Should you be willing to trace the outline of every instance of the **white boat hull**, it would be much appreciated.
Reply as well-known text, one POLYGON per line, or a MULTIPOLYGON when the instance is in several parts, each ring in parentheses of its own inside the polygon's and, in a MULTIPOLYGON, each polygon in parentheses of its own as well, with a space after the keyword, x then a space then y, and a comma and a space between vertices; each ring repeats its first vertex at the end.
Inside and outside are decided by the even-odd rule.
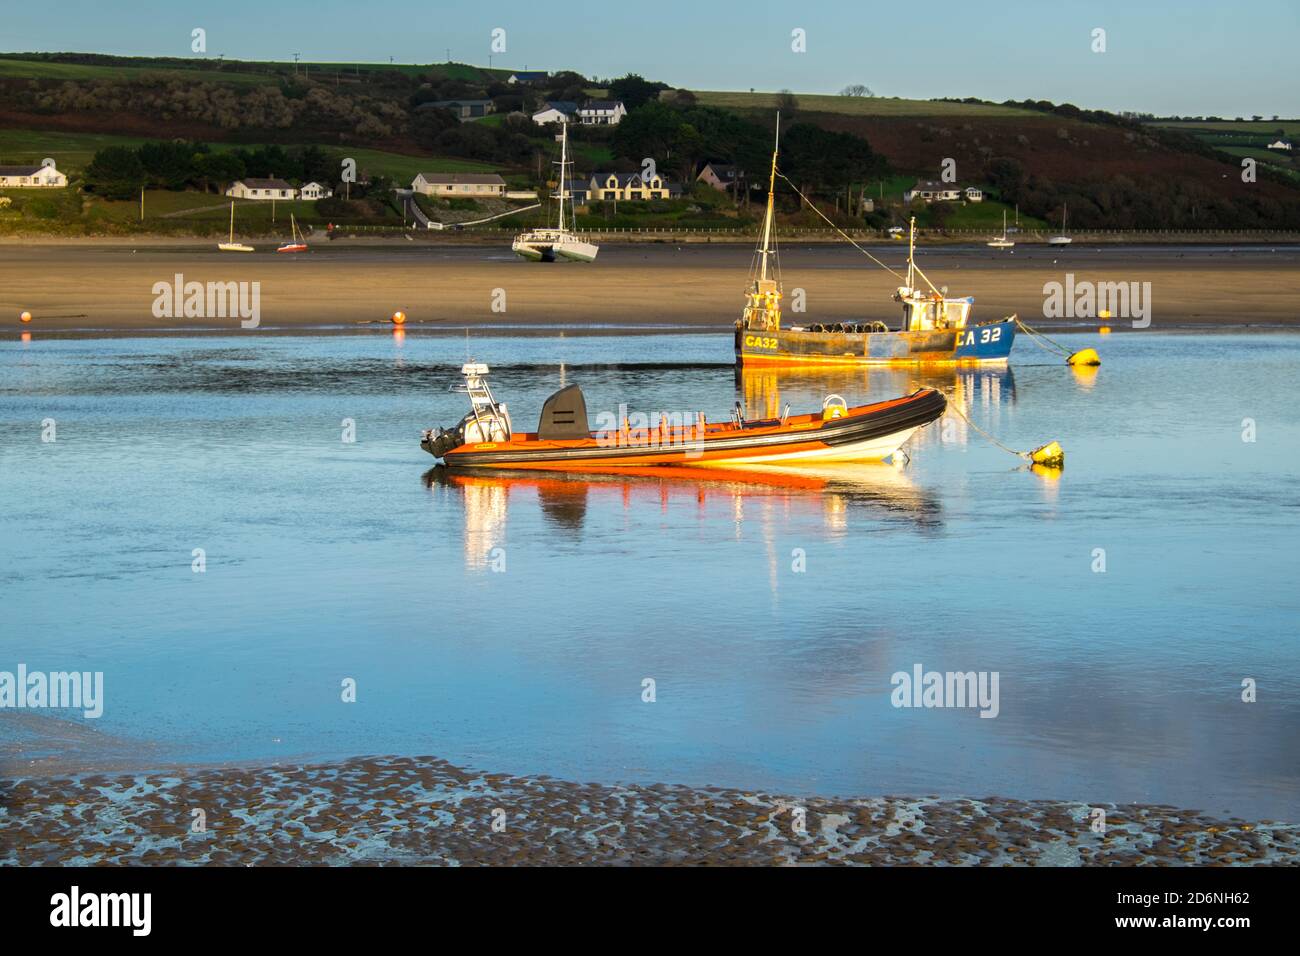
POLYGON ((882 461, 897 453, 918 429, 914 427, 854 443, 812 451, 806 450, 782 454, 762 453, 744 457, 722 459, 698 463, 684 462, 695 467, 722 468, 746 466, 755 464, 784 465, 882 461))
POLYGON ((512 252, 530 261, 554 261, 558 259, 586 262, 594 261, 599 251, 599 246, 566 235, 559 238, 532 238, 525 234, 516 238, 512 244, 512 252))
POLYGON ((253 247, 240 243, 227 242, 218 244, 219 251, 232 252, 245 252, 250 253, 255 251, 253 247))
POLYGON ((1049 245, 1060 246, 1072 244, 1072 238, 1070 237, 1056 236, 1058 237, 1051 237, 1047 240, 1049 245))

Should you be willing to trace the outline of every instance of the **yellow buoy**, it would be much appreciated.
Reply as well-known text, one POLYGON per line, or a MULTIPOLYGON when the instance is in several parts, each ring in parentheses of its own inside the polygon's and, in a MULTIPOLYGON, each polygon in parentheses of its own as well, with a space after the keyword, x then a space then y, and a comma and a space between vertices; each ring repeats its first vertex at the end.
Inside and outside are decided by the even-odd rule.
POLYGON ((32 320, 32 314, 28 311, 24 311, 20 313, 19 319, 23 323, 30 323, 32 320))
POLYGON ((392 323, 396 325, 400 325, 404 323, 406 319, 404 312, 400 311, 396 311, 391 318, 392 323))
POLYGON ((1064 453, 1059 443, 1054 440, 1031 452, 1030 457, 1032 463, 1050 468, 1063 469, 1064 461, 1064 453))
POLYGON ((1063 469, 1059 467, 1055 467, 1037 464, 1032 464, 1028 467, 1035 474, 1052 481, 1056 481, 1060 479, 1063 473, 1063 469))
POLYGON ((1085 348, 1069 355, 1067 359, 1067 364, 1073 366, 1079 365, 1098 366, 1101 364, 1099 355, 1095 349, 1089 348, 1085 348))
POLYGON ((1104 325, 1100 326, 1098 332, 1103 335, 1107 335, 1111 333, 1111 327, 1104 325))

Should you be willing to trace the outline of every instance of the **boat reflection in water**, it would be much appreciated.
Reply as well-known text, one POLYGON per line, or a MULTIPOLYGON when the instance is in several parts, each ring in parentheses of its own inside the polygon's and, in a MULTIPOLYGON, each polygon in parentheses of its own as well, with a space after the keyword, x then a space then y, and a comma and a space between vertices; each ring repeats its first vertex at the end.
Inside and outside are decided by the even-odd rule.
POLYGON ((948 409, 935 428, 924 429, 913 437, 911 448, 934 444, 968 444, 972 432, 963 415, 987 430, 995 431, 1015 405, 1016 397, 1014 374, 1010 367, 991 366, 980 368, 903 367, 897 368, 839 367, 796 369, 737 368, 735 375, 738 398, 747 415, 759 418, 778 417, 787 403, 796 408, 818 400, 829 391, 850 396, 853 401, 868 401, 873 394, 907 394, 925 386, 942 392, 948 400, 948 409))
POLYGON ((724 521, 731 535, 739 537, 746 525, 766 537, 793 521, 819 518, 824 531, 832 535, 848 531, 850 516, 857 522, 904 523, 922 532, 936 531, 943 525, 940 498, 914 483, 902 468, 881 464, 844 464, 823 466, 711 471, 690 468, 658 467, 635 472, 571 474, 521 470, 465 471, 436 466, 423 473, 423 481, 435 495, 462 498, 465 518, 464 545, 466 567, 472 570, 490 569, 497 549, 504 548, 508 521, 521 520, 527 525, 543 524, 549 532, 579 537, 592 511, 642 516, 649 510, 693 509, 700 523, 719 528, 724 521))

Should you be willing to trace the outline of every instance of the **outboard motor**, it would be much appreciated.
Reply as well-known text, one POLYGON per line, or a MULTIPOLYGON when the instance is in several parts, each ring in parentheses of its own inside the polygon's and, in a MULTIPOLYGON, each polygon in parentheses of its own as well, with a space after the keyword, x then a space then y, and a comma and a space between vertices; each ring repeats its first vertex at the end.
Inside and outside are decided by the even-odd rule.
POLYGON ((461 370, 466 382, 452 386, 452 390, 466 393, 470 397, 471 410, 452 430, 439 428, 427 430, 422 434, 421 447, 435 457, 442 458, 450 451, 463 444, 474 444, 486 442, 507 442, 511 440, 512 426, 506 404, 496 402, 484 379, 489 370, 486 364, 466 363, 461 370))

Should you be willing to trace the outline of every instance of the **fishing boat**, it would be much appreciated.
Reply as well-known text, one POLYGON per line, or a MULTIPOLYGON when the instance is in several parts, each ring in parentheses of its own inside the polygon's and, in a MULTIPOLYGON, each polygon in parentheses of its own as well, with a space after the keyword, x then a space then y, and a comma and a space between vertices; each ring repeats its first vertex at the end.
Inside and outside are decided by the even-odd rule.
POLYGON ((420 447, 451 468, 491 468, 583 471, 673 466, 697 468, 733 468, 759 464, 783 466, 816 463, 887 460, 920 428, 941 417, 947 405, 943 393, 928 387, 892 400, 851 407, 840 395, 827 395, 820 412, 791 417, 788 406, 779 417, 746 421, 738 404, 727 421, 709 422, 702 412, 686 420, 685 416, 660 416, 659 423, 634 426, 606 414, 606 428, 591 431, 583 391, 575 384, 565 386, 544 401, 536 432, 515 432, 506 404, 497 402, 486 382, 487 365, 470 362, 461 368, 466 381, 457 388, 469 396, 470 410, 455 427, 425 430, 420 447))
POLYGON ((512 251, 526 260, 551 262, 561 259, 591 263, 596 257, 600 247, 580 239, 571 231, 574 222, 572 201, 569 188, 567 149, 567 123, 563 123, 561 136, 562 148, 556 197, 558 202, 557 224, 555 228, 534 229, 517 235, 512 244, 512 251), (565 199, 569 199, 569 216, 566 224, 565 199))
POLYGON ((1061 234, 1049 237, 1047 241, 1049 245, 1060 246, 1068 245, 1072 243, 1072 238, 1065 234, 1066 230, 1066 224, 1068 213, 1068 207, 1063 204, 1062 225, 1062 229, 1061 234))
POLYGON ((1003 227, 1001 235, 993 238, 985 244, 990 247, 1002 249, 1007 248, 1013 248, 1015 244, 1014 240, 1009 239, 1007 234, 1005 209, 1003 211, 1003 227))
POLYGON ((308 251, 308 246, 300 232, 296 226, 296 222, 291 212, 291 239, 277 248, 277 253, 295 253, 308 251))
POLYGON ((904 307, 901 325, 894 329, 884 322, 810 323, 783 328, 780 301, 782 297, 773 226, 775 181, 780 138, 773 153, 766 214, 742 317, 736 322, 734 348, 737 366, 930 365, 1007 362, 1015 337, 1017 316, 977 323, 972 320, 974 297, 952 298, 935 286, 915 262, 915 218, 910 221, 906 274, 898 273, 858 246, 864 254, 905 282, 894 291, 893 299, 904 307))
POLYGON ((232 199, 230 211, 230 222, 229 241, 218 244, 218 250, 226 252, 245 252, 250 253, 255 251, 252 246, 234 241, 234 208, 235 204, 232 199))

